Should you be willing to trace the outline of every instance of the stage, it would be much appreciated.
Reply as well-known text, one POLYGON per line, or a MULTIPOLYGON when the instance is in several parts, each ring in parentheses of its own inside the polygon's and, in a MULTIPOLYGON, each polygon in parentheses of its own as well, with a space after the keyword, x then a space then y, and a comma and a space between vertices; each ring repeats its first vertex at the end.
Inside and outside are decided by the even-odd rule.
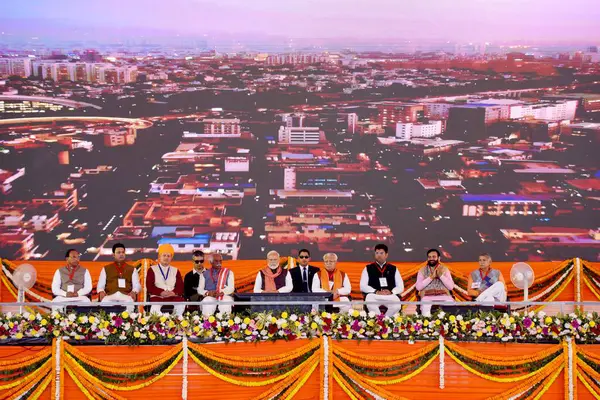
MULTIPOLYGON (((436 313, 429 318, 414 315, 410 309, 392 318, 371 315, 354 309, 350 314, 314 312, 308 314, 278 313, 203 317, 194 313, 183 316, 130 313, 108 314, 101 312, 77 315, 45 312, 43 307, 29 307, 23 315, 0 314, 0 398, 15 398, 24 394, 30 399, 138 399, 156 397, 164 399, 193 398, 247 399, 280 398, 311 399, 395 399, 464 398, 467 389, 469 399, 600 399, 600 317, 593 311, 598 307, 599 277, 597 266, 582 260, 575 259, 551 263, 531 263, 537 277, 529 297, 542 302, 587 302, 579 305, 538 305, 517 313, 488 312, 467 316, 436 313), (556 315, 561 306, 564 313, 556 315)), ((226 261, 225 265, 236 273, 237 291, 248 291, 263 261, 226 261)), ((26 298, 30 301, 48 301, 49 281, 59 262, 33 262, 39 272, 39 281, 26 298)), ((1 301, 7 308, 15 299, 15 288, 9 279, 17 264, 3 260, 1 301)), ((454 294, 460 301, 467 273, 478 267, 475 263, 448 263, 459 289, 454 294)), ((398 264, 405 281, 404 301, 413 301, 417 264, 398 264)), ((357 288, 363 263, 339 263, 338 267, 350 274, 353 286, 357 288)), ((103 263, 83 263, 96 279, 103 263)), ((493 263, 507 277, 511 263, 493 263)), ((517 289, 509 285, 508 290, 513 300, 521 300, 517 289)), ((137 263, 142 272, 148 267, 149 259, 137 263)), ((189 270, 189 264, 179 263, 183 272, 189 270)))
POLYGON ((598 395, 600 374, 593 369, 600 361, 600 346, 572 344, 464 343, 425 341, 410 344, 405 341, 337 341, 324 338, 310 340, 280 341, 270 343, 199 344, 189 343, 170 346, 70 346, 59 340, 46 347, 30 347, 8 346, 0 347, 1 369, 27 368, 27 362, 42 365, 8 381, 5 374, 1 387, 14 386, 1 391, 3 398, 9 398, 29 386, 34 388, 31 398, 50 399, 58 398, 75 399, 143 399, 148 398, 175 399, 258 399, 270 397, 304 399, 354 399, 358 398, 409 399, 463 399, 467 390, 469 399, 543 398, 548 399, 591 399, 598 395))

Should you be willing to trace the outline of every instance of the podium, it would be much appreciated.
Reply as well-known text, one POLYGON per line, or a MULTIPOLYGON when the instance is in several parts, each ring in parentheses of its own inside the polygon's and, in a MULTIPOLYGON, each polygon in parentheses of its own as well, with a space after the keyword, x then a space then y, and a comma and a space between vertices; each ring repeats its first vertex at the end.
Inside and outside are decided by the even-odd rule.
MULTIPOLYGON (((332 301, 334 294, 327 292, 320 293, 235 293, 234 296, 235 301, 248 302, 274 302, 309 301, 319 302, 326 301, 332 301)), ((283 304, 246 305, 235 305, 236 312, 246 312, 250 313, 257 312, 275 312, 289 311, 301 313, 310 313, 313 305, 298 305, 281 303, 283 304)), ((326 306, 319 306, 320 309, 326 306)))

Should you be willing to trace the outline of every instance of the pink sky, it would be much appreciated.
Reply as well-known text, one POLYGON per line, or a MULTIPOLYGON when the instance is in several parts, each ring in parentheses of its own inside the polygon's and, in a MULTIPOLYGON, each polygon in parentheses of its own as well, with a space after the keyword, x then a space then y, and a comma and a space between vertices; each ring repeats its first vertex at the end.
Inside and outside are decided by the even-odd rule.
POLYGON ((125 35, 162 33, 187 35, 201 35, 205 33, 221 33, 228 34, 249 33, 301 38, 324 38, 351 37, 367 39, 393 38, 402 39, 440 39, 467 41, 504 41, 517 39, 548 42, 579 41, 600 43, 600 7, 597 0, 368 0, 221 0, 215 1, 193 0, 112 0, 92 1, 70 0, 6 2, 0 5, 0 23, 9 33, 34 34, 53 23, 57 32, 74 28, 94 30, 113 28, 125 35))

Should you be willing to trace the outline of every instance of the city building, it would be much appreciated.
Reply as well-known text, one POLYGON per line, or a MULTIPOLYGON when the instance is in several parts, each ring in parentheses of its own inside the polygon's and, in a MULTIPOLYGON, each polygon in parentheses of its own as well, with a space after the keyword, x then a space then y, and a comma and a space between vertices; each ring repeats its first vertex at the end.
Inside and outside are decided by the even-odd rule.
POLYGON ((316 145, 325 141, 324 132, 317 127, 287 127, 281 126, 279 130, 278 141, 280 144, 301 145, 316 145))
POLYGON ((425 117, 425 105, 421 104, 411 104, 387 101, 384 102, 376 103, 378 113, 376 122, 384 127, 389 126, 393 126, 399 123, 413 123, 422 122, 425 117))
POLYGON ((0 58, 0 78, 5 78, 11 76, 18 76, 23 78, 27 78, 32 75, 32 60, 27 57, 22 57, 20 58, 0 58))
POLYGON ((400 140, 411 140, 411 138, 432 138, 441 134, 442 132, 442 121, 432 121, 428 123, 406 123, 398 122, 396 125, 396 138, 400 140))

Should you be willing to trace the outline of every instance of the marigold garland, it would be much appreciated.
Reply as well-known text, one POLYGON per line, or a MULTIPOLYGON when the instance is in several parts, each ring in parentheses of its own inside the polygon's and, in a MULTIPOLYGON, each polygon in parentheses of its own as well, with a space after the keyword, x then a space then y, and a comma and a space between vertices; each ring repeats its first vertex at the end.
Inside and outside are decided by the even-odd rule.
POLYGON ((239 357, 219 354, 205 348, 207 347, 192 343, 188 343, 189 348, 195 351, 203 356, 216 362, 237 367, 241 366, 249 368, 264 367, 272 367, 301 357, 320 346, 320 341, 311 341, 310 343, 295 350, 278 355, 261 357, 239 357))
POLYGON ((317 358, 311 365, 310 363, 310 368, 283 394, 285 400, 288 400, 293 398, 308 379, 312 374, 316 368, 319 363, 319 361, 317 358))
POLYGON ((534 398, 533 400, 538 400, 542 398, 542 397, 546 392, 552 385, 556 380, 560 374, 561 373, 561 369, 566 369, 563 364, 563 366, 552 374, 548 379, 548 380, 542 387, 534 398))
POLYGON ((589 380, 589 378, 583 374, 579 372, 578 373, 577 375, 579 379, 592 395, 595 399, 600 400, 600 393, 593 389, 592 384, 589 380))
POLYGON ((182 357, 182 353, 180 352, 172 363, 162 372, 158 375, 147 381, 136 385, 128 386, 116 385, 102 381, 92 375, 81 366, 77 362, 70 354, 64 354, 67 360, 67 364, 81 375, 82 375, 87 379, 94 383, 105 387, 112 390, 123 391, 131 391, 140 389, 148 386, 161 379, 169 373, 177 364, 182 357))
MULTIPOLYGON (((270 399, 274 397, 279 395, 282 391, 294 384, 298 378, 304 374, 312 365, 308 363, 308 360, 302 364, 298 374, 292 374, 287 377, 271 387, 271 388, 255 397, 251 400, 259 400, 270 399)), ((312 357, 318 358, 318 354, 316 352, 312 357)))
POLYGON ((65 369, 81 392, 85 395, 88 400, 96 400, 96 397, 91 395, 91 394, 84 385, 80 382, 75 373, 74 374, 68 366, 65 369))
POLYGON ((600 382, 600 374, 598 371, 583 360, 579 358, 577 361, 578 366, 593 379, 598 382, 600 382))
POLYGON ((90 356, 75 348, 74 346, 66 344, 66 352, 72 355, 78 362, 82 362, 94 368, 110 374, 123 376, 124 375, 139 375, 157 368, 177 355, 182 349, 182 345, 178 344, 164 353, 151 359, 147 360, 138 361, 130 363, 121 363, 106 361, 90 356))
POLYGON ((37 400, 42 394, 50 383, 52 378, 51 374, 47 376, 46 376, 42 382, 41 382, 37 388, 31 395, 28 399, 35 400, 37 400))
POLYGON ((291 375, 293 375, 306 366, 307 362, 309 364, 319 357, 319 353, 315 352, 311 357, 293 369, 287 372, 286 373, 270 379, 262 381, 245 381, 231 378, 212 369, 201 361, 190 351, 190 357, 202 368, 219 379, 238 386, 256 387, 269 385, 280 381, 291 375))
POLYGON ((23 377, 23 378, 8 385, 0 387, 0 390, 4 390, 13 389, 8 392, 4 394, 6 398, 10 398, 13 394, 21 392, 26 388, 30 386, 34 386, 45 374, 49 374, 52 368, 52 360, 48 359, 41 367, 34 372, 23 377))
POLYGON ((512 367, 523 364, 538 362, 547 358, 554 354, 562 351, 562 345, 557 345, 529 356, 504 357, 487 355, 464 348, 452 342, 446 342, 445 346, 449 347, 451 351, 458 354, 463 357, 470 359, 479 363, 497 366, 512 366, 512 367))
POLYGON ((591 282, 590 283, 590 278, 588 277, 584 274, 583 276, 583 280, 585 284, 590 290, 595 297, 600 300, 600 292, 596 291, 595 285, 591 282))
POLYGON ((529 389, 538 384, 543 380, 554 372, 560 373, 564 367, 564 365, 560 365, 560 367, 556 370, 549 369, 547 368, 539 371, 539 374, 535 375, 528 379, 520 383, 518 386, 511 388, 505 392, 489 398, 488 400, 503 400, 514 399, 518 398, 528 391, 529 389))
POLYGON ((3 370, 12 369, 16 369, 20 368, 25 367, 52 355, 52 352, 50 348, 45 348, 44 350, 40 351, 33 355, 21 358, 14 360, 0 361, 0 368, 3 370))
POLYGON ((502 378, 479 372, 475 369, 469 366, 456 357, 449 348, 446 348, 446 352, 455 362, 468 371, 482 378, 492 381, 500 383, 518 382, 527 379, 536 375, 540 373, 540 371, 545 370, 551 367, 555 368, 562 363, 561 358, 557 357, 552 361, 545 366, 537 370, 521 376, 508 378, 502 378))
POLYGON ((405 398, 394 395, 394 394, 367 381, 349 367, 344 364, 336 355, 332 355, 333 360, 334 364, 339 370, 347 375, 351 379, 365 389, 375 393, 385 399, 405 400, 405 398))
POLYGON ((363 380, 375 385, 391 385, 406 381, 414 377, 419 374, 429 366, 436 358, 439 354, 439 351, 435 351, 425 363, 416 370, 409 374, 404 376, 388 380, 380 380, 376 379, 364 378, 363 380))
POLYGON ((353 352, 349 350, 345 349, 338 345, 333 345, 333 352, 342 358, 346 359, 354 364, 369 368, 381 368, 381 369, 408 364, 410 362, 420 358, 435 349, 439 344, 434 343, 410 353, 403 354, 396 356, 371 356, 353 352))
POLYGON ((354 391, 354 389, 348 384, 337 370, 334 370, 332 376, 333 374, 333 378, 347 395, 349 396, 351 400, 364 400, 364 398, 354 391))
POLYGON ((115 394, 106 389, 101 386, 95 386, 89 381, 84 378, 86 377, 79 376, 66 364, 65 369, 73 379, 79 388, 85 388, 90 396, 94 399, 105 400, 105 399, 112 400, 128 400, 123 397, 115 394), (102 393, 99 395, 95 394, 98 390, 102 390, 102 393))

